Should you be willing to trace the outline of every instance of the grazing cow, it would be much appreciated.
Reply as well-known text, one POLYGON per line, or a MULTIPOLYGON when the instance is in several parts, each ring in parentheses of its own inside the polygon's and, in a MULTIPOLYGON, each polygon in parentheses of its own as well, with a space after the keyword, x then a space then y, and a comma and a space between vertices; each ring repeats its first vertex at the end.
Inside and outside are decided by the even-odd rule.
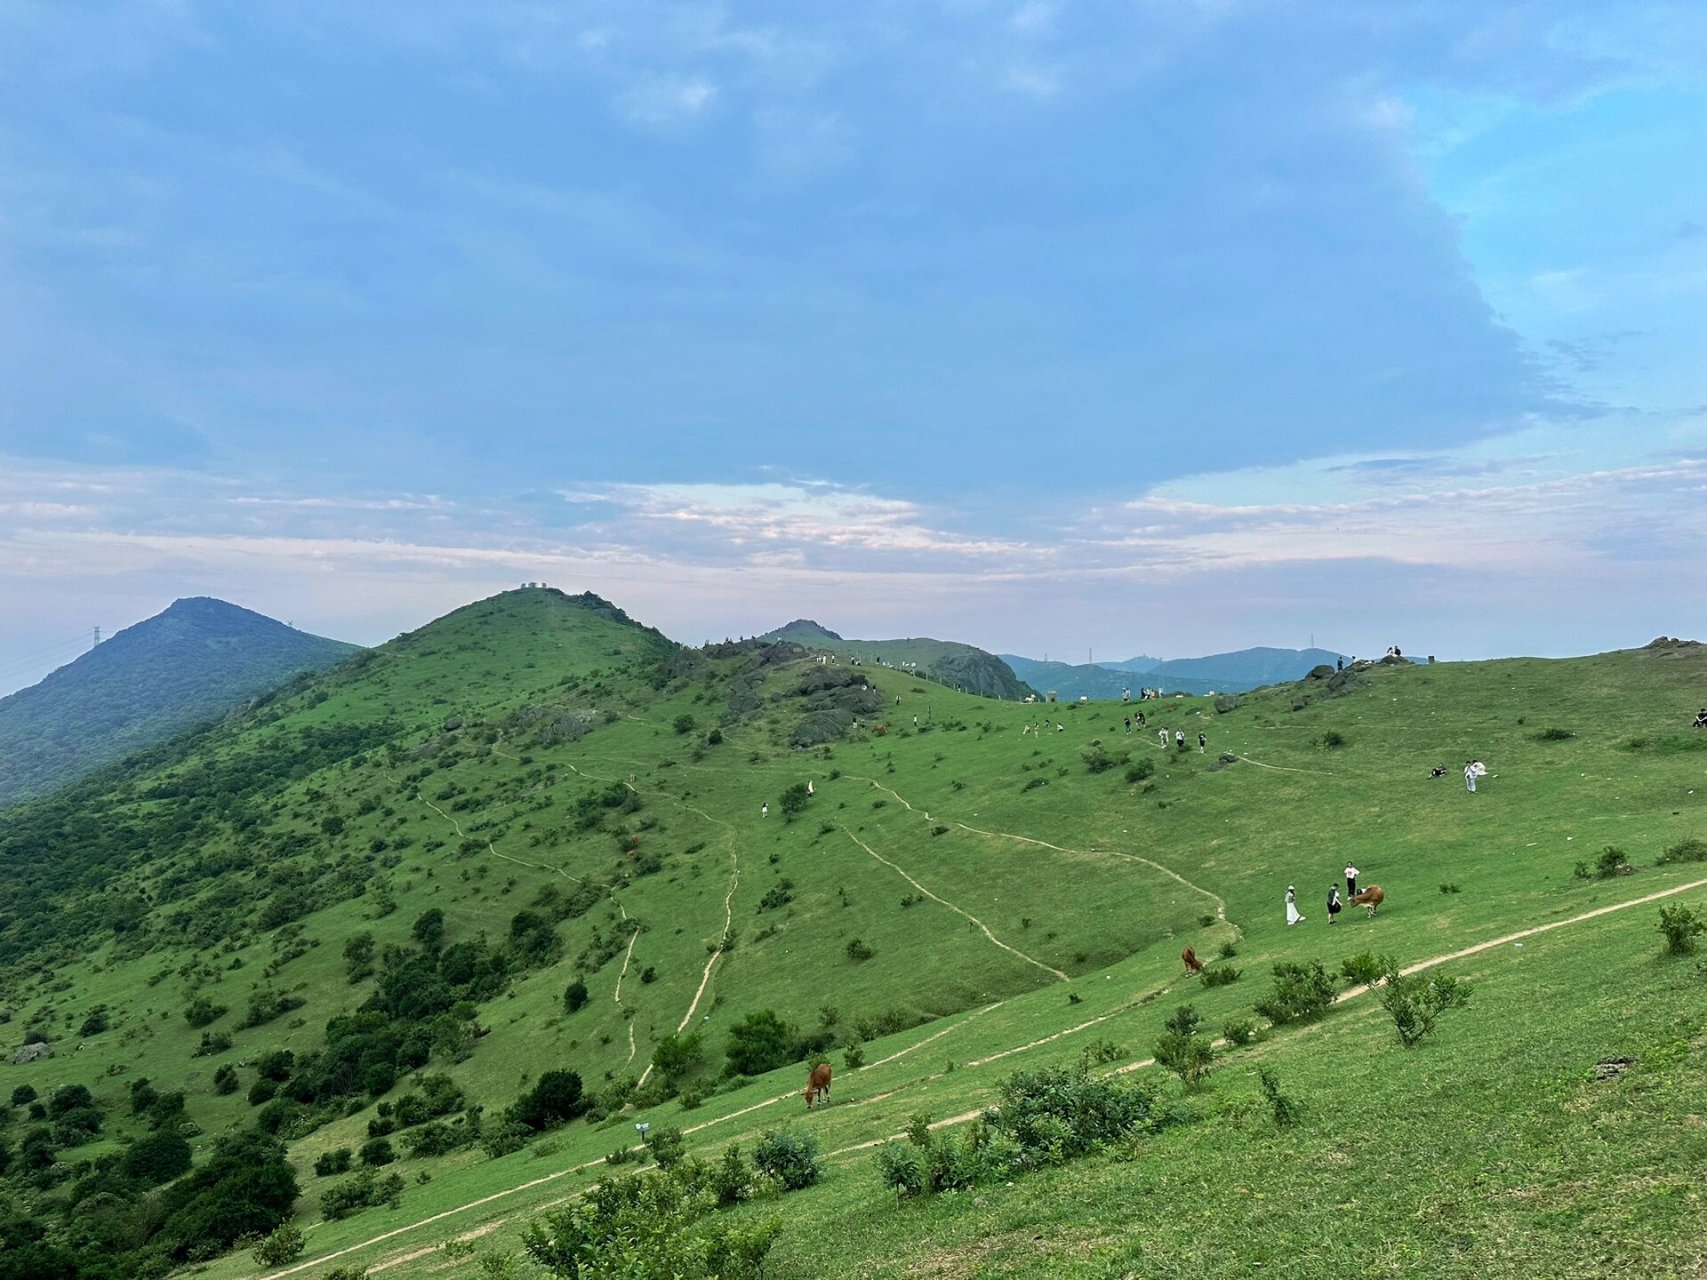
POLYGON ((1349 904, 1365 906, 1370 917, 1374 916, 1378 908, 1384 901, 1384 893, 1379 885, 1370 885, 1357 893, 1349 899, 1349 904))
POLYGON ((1182 950, 1181 957, 1188 976, 1194 976, 1202 972, 1204 966, 1195 956, 1194 948, 1188 945, 1182 950))
POLYGON ((831 1065, 826 1061, 812 1068, 804 1094, 807 1109, 810 1110, 815 1100, 827 1096, 830 1090, 832 1074, 831 1065))

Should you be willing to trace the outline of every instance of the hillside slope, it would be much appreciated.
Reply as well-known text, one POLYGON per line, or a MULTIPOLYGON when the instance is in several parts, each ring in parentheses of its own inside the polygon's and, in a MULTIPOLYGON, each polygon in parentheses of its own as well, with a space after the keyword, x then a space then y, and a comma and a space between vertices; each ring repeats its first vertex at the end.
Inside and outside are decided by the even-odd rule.
POLYGON ((848 640, 810 620, 795 620, 757 638, 765 642, 782 641, 910 671, 969 694, 1011 701, 1020 700, 1033 691, 1000 657, 964 643, 923 638, 883 640, 848 640))
MULTIPOLYGON (((1153 733, 1125 735, 1117 708, 1070 705, 1036 735, 1037 708, 992 703, 876 665, 823 667, 790 642, 681 649, 600 599, 535 589, 482 601, 289 689, 247 713, 53 797, 17 806, 0 838, 0 1001, 9 1013, 10 1084, 52 1099, 63 1086, 88 1088, 101 1131, 20 1120, 9 1190, 47 1216, 84 1206, 47 1238, 143 1239, 125 1257, 176 1259, 150 1192, 88 1179, 151 1134, 161 1103, 132 1112, 136 1079, 181 1098, 199 1172, 223 1136, 262 1130, 287 1144, 314 1275, 347 1248, 363 1263, 496 1223, 509 1249, 532 1212, 599 1177, 639 1122, 682 1130, 703 1156, 787 1122, 846 1152, 829 1196, 786 1209, 779 1277, 879 1274, 890 1254, 934 1266, 872 1174, 862 1145, 900 1132, 915 1111, 950 1118, 987 1106, 1005 1074, 1094 1052, 1101 1063, 1140 1059, 1183 999, 1215 1026, 1249 1013, 1270 965, 1381 950, 1412 962, 1700 879, 1702 867, 1655 862, 1703 828, 1707 739, 1685 728, 1707 666, 1699 647, 1671 646, 1578 660, 1379 667, 1254 693, 1221 714, 1201 699, 1153 707, 1151 726, 1207 735, 1208 751, 1163 749, 1153 733), (337 1153, 383 1140, 404 1176, 395 1195, 347 1218, 322 1211, 337 1153), (1350 859, 1389 894, 1377 920, 1352 913, 1329 933, 1316 900, 1350 859), (1180 947, 1210 958, 1234 946, 1247 978, 1226 987, 1180 987, 1180 947), (585 1118, 557 1127, 533 1091, 566 1070, 592 1105, 585 1118), (834 1104, 803 1118, 800 1060, 834 1056, 834 1104), (1477 796, 1428 770, 1472 753, 1493 769, 1477 796), (1633 873, 1595 879, 1601 848, 1616 843, 1633 873), (1308 923, 1288 930, 1279 898, 1297 882, 1308 923), (807 724, 834 731, 797 746, 807 724)), ((1354 1072, 1372 1100, 1408 1081, 1469 1127, 1480 1096, 1397 1072, 1367 1080, 1370 1047, 1360 1040, 1316 1073, 1354 1072)), ((1214 1093, 1177 1104, 1231 1153, 1249 1105, 1214 1093)), ((1558 1062, 1607 1053, 1600 1026, 1555 1019, 1558 1062)), ((1103 1235, 1123 1248, 1144 1217, 1123 1200, 1103 1235)), ((475 1259, 433 1255, 432 1274, 481 1275, 475 1259)), ((209 1264, 212 1278, 256 1274, 246 1252, 209 1264)), ((1657 1208, 1641 1222, 1669 1249, 1681 1236, 1657 1208)), ((1157 1176, 1188 1180, 1185 1146, 1157 1176)), ((1673 989, 1656 979, 1639 990, 1662 1005, 1673 989)), ((1524 1220, 1541 1240, 1570 1230, 1524 1220)))
POLYGON ((31 687, 0 699, 0 807, 64 785, 130 753, 163 740, 280 685, 294 675, 331 666, 358 651, 357 646, 300 632, 252 611, 210 597, 180 599, 158 615, 129 627, 31 687))

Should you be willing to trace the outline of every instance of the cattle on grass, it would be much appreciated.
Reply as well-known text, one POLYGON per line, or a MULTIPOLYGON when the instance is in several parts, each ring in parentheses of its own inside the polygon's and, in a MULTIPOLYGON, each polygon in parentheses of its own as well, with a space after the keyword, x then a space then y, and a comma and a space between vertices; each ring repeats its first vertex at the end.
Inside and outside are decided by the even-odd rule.
POLYGON ((810 1110, 815 1100, 827 1097, 831 1087, 832 1069, 828 1062, 823 1062, 812 1068, 804 1094, 807 1109, 810 1110))
POLYGON ((1201 973, 1204 967, 1195 955, 1194 948, 1188 945, 1182 950, 1181 958, 1188 976, 1195 976, 1201 973))
POLYGON ((1378 908, 1384 901, 1384 893, 1379 885, 1370 885, 1357 893, 1349 899, 1349 904, 1365 906, 1370 917, 1374 916, 1378 908))

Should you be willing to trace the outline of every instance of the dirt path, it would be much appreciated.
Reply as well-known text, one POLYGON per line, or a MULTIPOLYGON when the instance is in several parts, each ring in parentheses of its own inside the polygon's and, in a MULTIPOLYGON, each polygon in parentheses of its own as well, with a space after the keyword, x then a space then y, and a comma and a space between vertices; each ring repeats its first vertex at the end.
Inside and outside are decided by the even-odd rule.
MULTIPOLYGON (((1412 963, 1401 971, 1407 975, 1517 943, 1525 939, 1707 887, 1706 877, 1511 933, 1412 963)), ((321 1267, 350 1254, 378 1245, 407 1233, 603 1164, 602 1158, 562 1169, 390 1230, 331 1253, 268 1274, 270 1280, 321 1267)), ((1117 1009, 1049 1035, 963 1064, 967 1068, 982 1065, 1039 1047, 1103 1023, 1139 1002, 1136 998, 1117 1009)), ((797 1093, 792 1090, 720 1117, 708 1120, 683 1131, 691 1135, 797 1098, 797 1093)), ((825 1160, 842 1159, 905 1136, 897 1133, 845 1146, 826 1153, 825 1160)), ((977 1011, 957 1024, 870 1066, 882 1065, 913 1052, 998 1006, 1000 1002, 977 1011)), ((429 1249, 417 1248, 395 1257, 378 1261, 368 1269, 378 1271, 424 1257, 436 1250, 436 1245, 429 1249)), ((931 1123, 932 1130, 968 1123, 983 1113, 981 1107, 931 1123)), ((1144 1058, 1109 1069, 1108 1075, 1128 1074, 1154 1066, 1154 1058, 1144 1058)), ((499 1229, 509 1220, 503 1219, 479 1227, 458 1238, 472 1239, 499 1229)), ((1336 1005, 1365 996, 1372 988, 1364 986, 1349 989, 1336 997, 1336 1005)), ((933 1075, 906 1087, 915 1087, 938 1077, 933 1075)), ((1010 949, 985 931, 998 946, 1010 949)), ((1039 962, 1021 955, 1031 963, 1047 969, 1039 962)), ((898 1090, 880 1096, 893 1097, 898 1090)), ((880 861, 886 861, 867 848, 880 861)))
POLYGON ((941 904, 976 926, 991 943, 1024 961, 1049 973, 1060 981, 1070 981, 1070 975, 1052 967, 1022 952, 998 938, 983 922, 958 906, 926 888, 896 864, 879 854, 850 830, 843 826, 842 831, 870 856, 893 870, 922 894, 941 904))

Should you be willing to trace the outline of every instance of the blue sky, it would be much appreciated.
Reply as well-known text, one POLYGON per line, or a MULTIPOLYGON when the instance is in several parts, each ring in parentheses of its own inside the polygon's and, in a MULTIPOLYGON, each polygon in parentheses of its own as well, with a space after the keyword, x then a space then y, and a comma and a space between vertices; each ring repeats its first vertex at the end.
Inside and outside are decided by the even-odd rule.
POLYGON ((524 578, 597 591, 686 642, 759 631, 801 614, 852 635, 937 634, 1022 653, 1181 656, 1260 643, 1463 656, 1580 652, 1706 632, 1707 360, 1707 6, 1685 4, 952 0, 830 5, 268 0, 0 1, 0 691, 38 679, 97 623, 111 632, 186 594, 216 594, 324 633, 371 643, 524 578))

